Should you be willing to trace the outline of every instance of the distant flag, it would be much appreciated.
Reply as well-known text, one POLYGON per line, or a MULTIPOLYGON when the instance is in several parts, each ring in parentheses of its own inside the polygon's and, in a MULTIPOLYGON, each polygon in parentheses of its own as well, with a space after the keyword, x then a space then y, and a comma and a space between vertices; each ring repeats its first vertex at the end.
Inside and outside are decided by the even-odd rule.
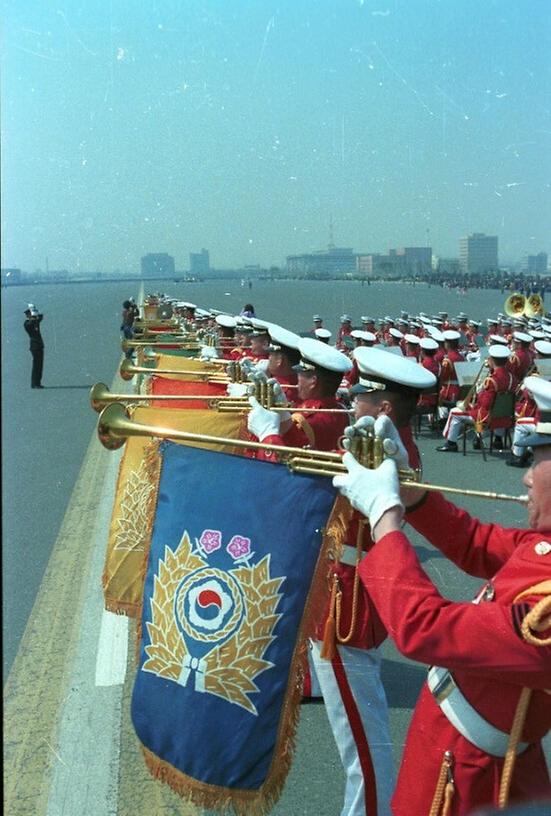
POLYGON ((151 773, 200 806, 246 814, 266 814, 278 798, 290 766, 307 649, 306 637, 313 632, 326 587, 327 551, 342 543, 343 525, 331 515, 336 492, 327 478, 292 474, 284 465, 165 443, 160 444, 162 460, 154 526, 144 586, 139 663, 132 698, 132 719, 151 773))

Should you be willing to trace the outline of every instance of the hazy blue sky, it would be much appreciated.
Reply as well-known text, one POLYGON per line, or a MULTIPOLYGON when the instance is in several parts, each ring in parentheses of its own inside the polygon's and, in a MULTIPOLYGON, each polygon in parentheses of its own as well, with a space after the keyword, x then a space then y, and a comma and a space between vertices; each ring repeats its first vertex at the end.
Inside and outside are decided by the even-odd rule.
POLYGON ((547 0, 187 0, 12 0, 3 4, 2 93, 2 190, 3 266, 19 266, 30 271, 49 263, 50 268, 138 270, 140 255, 163 250, 175 255, 177 268, 188 268, 188 252, 209 248, 213 266, 281 263, 286 255, 324 247, 329 242, 329 218, 333 218, 335 243, 363 251, 385 251, 390 246, 431 244, 438 255, 457 256, 459 236, 476 230, 499 235, 501 260, 519 258, 524 252, 551 251, 551 3, 547 0))

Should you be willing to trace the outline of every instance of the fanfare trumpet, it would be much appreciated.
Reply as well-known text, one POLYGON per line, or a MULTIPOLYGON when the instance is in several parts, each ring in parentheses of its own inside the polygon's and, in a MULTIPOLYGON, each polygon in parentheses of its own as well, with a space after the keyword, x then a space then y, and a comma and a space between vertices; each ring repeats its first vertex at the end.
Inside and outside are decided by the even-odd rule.
MULTIPOLYGON (((91 388, 90 395, 91 408, 99 413, 110 403, 132 403, 141 402, 148 403, 156 400, 183 401, 200 401, 207 404, 209 409, 213 409, 222 412, 247 412, 251 408, 248 396, 239 397, 199 395, 157 394, 117 394, 111 392, 106 384, 98 382, 91 388)), ((303 413, 344 413, 353 413, 344 409, 322 409, 285 407, 273 405, 273 388, 270 383, 260 382, 254 382, 254 396, 263 407, 280 412, 303 413)))
POLYGON ((130 360, 126 359, 121 362, 119 369, 119 373, 122 379, 128 381, 132 379, 137 374, 142 373, 152 375, 170 374, 174 375, 191 376, 198 380, 209 380, 213 382, 226 383, 230 382, 229 377, 223 372, 210 369, 182 369, 170 369, 150 368, 143 366, 134 365, 130 360))
MULTIPOLYGON (((342 452, 331 452, 284 446, 182 431, 165 427, 140 423, 131 419, 126 409, 121 404, 112 404, 103 409, 99 417, 97 430, 100 443, 109 450, 115 450, 123 446, 129 436, 149 437, 219 445, 235 449, 250 449, 276 452, 292 471, 315 475, 332 476, 347 471, 341 460, 342 452)), ((415 487, 430 491, 437 491, 488 499, 512 501, 525 504, 528 500, 526 496, 515 496, 492 492, 458 488, 431 484, 419 481, 419 473, 411 469, 399 469, 398 473, 401 484, 405 487, 415 487)), ((383 445, 381 440, 373 435, 367 435, 363 438, 353 437, 351 441, 351 451, 365 467, 377 467, 383 459, 383 445)))

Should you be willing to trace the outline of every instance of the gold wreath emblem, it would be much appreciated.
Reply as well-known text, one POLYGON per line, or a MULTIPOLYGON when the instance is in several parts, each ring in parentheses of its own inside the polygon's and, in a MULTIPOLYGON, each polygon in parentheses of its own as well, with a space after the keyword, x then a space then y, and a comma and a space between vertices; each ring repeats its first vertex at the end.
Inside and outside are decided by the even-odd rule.
MULTIPOLYGON (((276 611, 281 596, 279 590, 285 578, 270 578, 270 554, 252 566, 242 565, 228 571, 238 584, 243 595, 244 611, 240 626, 222 645, 215 647, 204 657, 203 691, 216 695, 244 708, 256 716, 258 712, 248 695, 260 690, 254 681, 262 672, 272 667, 273 663, 264 659, 266 651, 275 638, 273 632, 280 616, 276 611)), ((154 576, 154 586, 151 601, 151 622, 146 622, 150 643, 145 649, 148 658, 141 669, 178 682, 189 651, 177 626, 175 615, 175 597, 178 586, 189 573, 207 566, 207 562, 199 555, 193 554, 189 534, 185 531, 175 552, 165 547, 164 559, 159 559, 158 573, 154 576)))

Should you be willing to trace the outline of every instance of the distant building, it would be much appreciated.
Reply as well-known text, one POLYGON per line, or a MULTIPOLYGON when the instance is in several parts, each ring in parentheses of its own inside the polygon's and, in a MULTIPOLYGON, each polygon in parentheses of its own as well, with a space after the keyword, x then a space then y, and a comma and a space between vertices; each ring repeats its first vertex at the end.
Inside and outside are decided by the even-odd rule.
POLYGON ((541 252, 536 255, 527 255, 522 259, 521 266, 521 271, 528 274, 537 274, 544 275, 547 273, 548 263, 548 256, 546 252, 541 252))
POLYGON ((210 270, 210 262, 208 250, 202 249, 200 253, 190 253, 190 275, 202 275, 208 273, 210 270))
POLYGON ((400 277, 418 275, 430 273, 432 266, 432 247, 404 247, 396 249, 390 249, 387 255, 375 253, 363 255, 358 255, 356 269, 359 274, 363 276, 390 277, 400 277))
POLYGON ((454 277, 458 276, 461 272, 460 260, 454 258, 438 258, 436 269, 435 271, 439 274, 454 277))
POLYGON ((152 278, 156 277, 163 278, 174 277, 175 273, 175 263, 174 258, 166 253, 152 253, 141 258, 141 274, 143 278, 152 278))
POLYGON ((498 270, 498 240, 497 236, 488 236, 482 233, 474 233, 460 239, 459 250, 459 257, 461 272, 469 274, 478 274, 498 270))
POLYGON ((21 269, 17 268, 2 268, 0 271, 1 281, 2 285, 13 285, 18 284, 22 282, 22 274, 21 269))
POLYGON ((287 256, 286 261, 287 271, 290 275, 308 278, 328 278, 356 272, 356 255, 351 248, 345 248, 329 245, 328 249, 300 255, 287 256))

